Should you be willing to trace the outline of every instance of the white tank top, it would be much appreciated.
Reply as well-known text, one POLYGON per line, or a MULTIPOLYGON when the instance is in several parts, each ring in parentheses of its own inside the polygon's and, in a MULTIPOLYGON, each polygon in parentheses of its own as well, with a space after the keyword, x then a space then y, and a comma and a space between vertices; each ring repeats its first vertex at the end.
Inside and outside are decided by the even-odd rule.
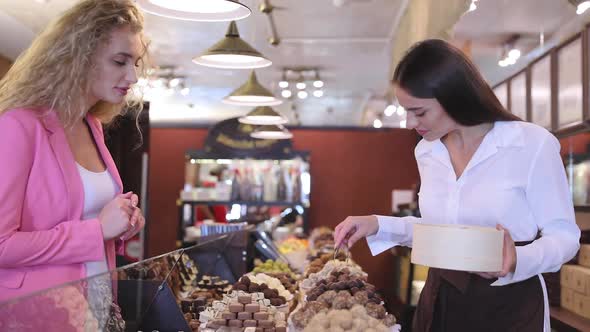
MULTIPOLYGON (((106 204, 107 204, 114 198, 117 192, 117 185, 107 169, 102 172, 96 173, 88 170, 76 162, 82 180, 84 191, 84 204, 82 220, 96 219, 106 204)), ((85 263, 88 277, 103 273, 108 271, 108 267, 105 253, 101 261, 93 261, 85 263)))

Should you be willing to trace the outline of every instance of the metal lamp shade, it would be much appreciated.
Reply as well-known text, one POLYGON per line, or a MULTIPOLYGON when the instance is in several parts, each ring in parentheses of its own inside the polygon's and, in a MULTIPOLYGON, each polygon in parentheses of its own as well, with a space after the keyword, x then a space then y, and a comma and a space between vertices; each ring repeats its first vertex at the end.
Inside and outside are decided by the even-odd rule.
POLYGON ((271 66, 273 62, 266 58, 259 52, 242 39, 240 37, 236 22, 232 20, 225 37, 202 54, 193 58, 193 62, 204 66, 217 68, 236 69, 261 68, 271 66))
POLYGON ((229 95, 223 99, 223 102, 227 104, 242 106, 275 106, 281 104, 283 101, 277 98, 267 89, 258 82, 255 72, 253 70, 248 81, 229 95))
POLYGON ((152 14, 170 18, 184 20, 213 22, 239 20, 247 17, 251 14, 251 10, 246 6, 240 3, 239 0, 147 0, 137 0, 138 5, 145 11, 152 14))
POLYGON ((251 137, 259 139, 291 139, 294 135, 281 125, 265 125, 259 127, 253 132, 250 135, 251 137))
POLYGON ((288 122, 288 120, 275 111, 270 107, 266 106, 261 106, 256 108, 244 116, 238 119, 240 123, 255 125, 275 125, 284 124, 288 122))

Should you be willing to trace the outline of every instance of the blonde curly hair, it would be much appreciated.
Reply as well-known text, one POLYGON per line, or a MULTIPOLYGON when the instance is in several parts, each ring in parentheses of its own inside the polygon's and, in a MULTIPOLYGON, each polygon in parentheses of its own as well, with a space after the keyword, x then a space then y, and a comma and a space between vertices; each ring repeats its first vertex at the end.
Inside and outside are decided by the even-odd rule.
MULTIPOLYGON (((49 108, 55 110, 65 127, 70 127, 85 116, 87 111, 100 119, 103 123, 107 123, 120 114, 125 105, 141 107, 141 101, 126 100, 118 105, 101 101, 94 105, 86 105, 86 97, 90 88, 89 69, 93 67, 93 57, 99 45, 108 41, 112 30, 123 27, 129 27, 133 33, 139 33, 144 47, 142 58, 144 60, 147 52, 147 43, 142 33, 144 21, 142 13, 132 0, 85 0, 70 9, 52 23, 34 40, 29 48, 19 56, 8 72, 0 82, 0 115, 9 109, 22 108, 40 110, 49 108)), ((143 76, 145 61, 139 61, 139 76, 143 76)))

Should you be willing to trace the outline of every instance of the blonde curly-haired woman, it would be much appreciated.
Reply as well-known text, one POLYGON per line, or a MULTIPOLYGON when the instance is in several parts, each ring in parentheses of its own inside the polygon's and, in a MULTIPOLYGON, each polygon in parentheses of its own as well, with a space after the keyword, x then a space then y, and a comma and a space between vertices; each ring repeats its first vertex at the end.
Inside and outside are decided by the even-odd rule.
POLYGON ((137 205, 138 197, 132 193, 122 193, 123 186, 114 162, 105 145, 101 124, 106 124, 119 114, 127 103, 126 96, 131 86, 136 82, 146 48, 143 35, 143 16, 132 0, 87 0, 77 4, 48 26, 18 59, 0 83, 0 301, 102 273, 115 268, 115 250, 144 226, 145 220, 137 205))

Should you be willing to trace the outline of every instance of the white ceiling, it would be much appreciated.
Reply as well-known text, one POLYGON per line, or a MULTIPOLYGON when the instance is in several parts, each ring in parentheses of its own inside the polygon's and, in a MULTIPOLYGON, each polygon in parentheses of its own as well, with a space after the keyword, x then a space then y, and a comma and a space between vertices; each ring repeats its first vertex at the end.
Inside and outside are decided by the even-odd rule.
MULTIPOLYGON (((285 8, 274 11, 274 16, 281 42, 276 48, 266 41, 270 35, 268 18, 257 10, 261 0, 243 0, 252 10, 252 16, 237 22, 242 38, 274 62, 272 66, 257 71, 260 81, 277 95, 281 95, 278 86, 282 67, 318 67, 325 84, 325 96, 321 98, 310 97, 305 100, 289 101, 275 108, 289 117, 292 123, 310 126, 355 126, 372 122, 372 118, 386 107, 384 97, 388 90, 391 42, 400 16, 409 0, 271 0, 272 5, 285 8)), ((151 117, 157 122, 185 122, 207 124, 246 113, 249 109, 222 104, 221 99, 243 83, 248 77, 249 71, 213 69, 192 64, 191 59, 222 38, 227 28, 228 23, 205 23, 175 20, 146 14, 146 34, 151 40, 151 52, 154 65, 173 65, 178 67, 176 74, 187 76, 191 92, 189 96, 160 97, 152 100, 151 117)), ((501 46, 511 35, 520 34, 519 45, 526 51, 537 47, 539 34, 542 30, 548 38, 567 21, 575 17, 575 9, 565 0, 478 0, 478 10, 464 15, 455 28, 456 43, 472 42, 472 57, 490 82, 495 82, 507 74, 497 64, 501 51, 501 46)), ((45 5, 33 0, 0 0, 0 26, 9 19, 22 23, 21 31, 29 30, 30 35, 22 40, 28 40, 61 12, 74 4, 77 0, 49 0, 45 5)), ((398 126, 401 119, 395 116, 383 118, 385 126, 398 126)), ((15 51, 8 52, 0 47, 0 52, 12 58, 15 51)))
POLYGON ((504 79, 513 72, 511 67, 502 68, 497 64, 502 55, 502 46, 514 35, 520 36, 515 45, 523 54, 524 59, 526 54, 539 46, 540 35, 544 33, 544 40, 548 41, 569 22, 577 19, 576 8, 566 0, 478 0, 478 10, 465 14, 454 28, 454 35, 458 43, 472 41, 472 57, 479 68, 490 83, 494 84, 504 79))
MULTIPOLYGON (((324 126, 328 125, 349 126, 359 125, 364 106, 371 96, 382 96, 387 90, 389 63, 389 41, 392 35, 397 15, 404 0, 347 0, 342 7, 335 6, 332 0, 271 0, 273 6, 286 8, 275 10, 274 15, 281 43, 278 47, 271 46, 266 39, 271 35, 267 16, 258 11, 259 0, 243 0, 253 11, 252 16, 237 22, 242 38, 274 62, 272 67, 257 70, 260 82, 279 96, 278 82, 281 78, 281 68, 297 66, 319 67, 321 77, 325 82, 325 98, 310 97, 304 101, 287 102, 276 108, 296 123, 295 109, 301 124, 312 126, 324 126)), ((249 71, 212 69, 192 64, 191 59, 206 49, 224 36, 228 23, 206 23, 174 20, 146 14, 146 34, 151 40, 151 54, 155 65, 172 65, 180 67, 175 73, 187 76, 191 91, 188 97, 159 98, 153 102, 154 117, 159 120, 164 113, 173 112, 191 118, 193 122, 208 123, 243 114, 250 109, 221 104, 221 99, 247 80, 249 71)), ((37 33, 56 15, 73 4, 76 0, 51 0, 46 4, 40 4, 34 0, 0 0, 0 10, 15 18, 37 33)))

